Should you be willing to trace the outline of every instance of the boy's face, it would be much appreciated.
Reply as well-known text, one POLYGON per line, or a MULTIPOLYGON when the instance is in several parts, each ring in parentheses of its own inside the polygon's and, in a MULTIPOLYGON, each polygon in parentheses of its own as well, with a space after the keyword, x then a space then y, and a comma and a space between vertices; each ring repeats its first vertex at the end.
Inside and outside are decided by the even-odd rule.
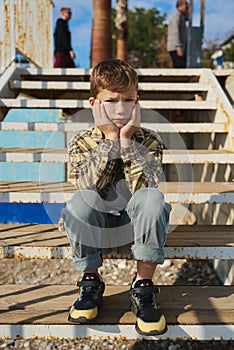
MULTIPOLYGON (((122 128, 131 118, 132 111, 139 98, 135 86, 131 86, 131 87, 123 92, 113 92, 109 90, 105 89, 101 90, 97 95, 96 99, 97 99, 104 105, 105 111, 108 117, 118 128, 122 128)), ((94 104, 95 98, 91 97, 89 100, 91 107, 94 104)))

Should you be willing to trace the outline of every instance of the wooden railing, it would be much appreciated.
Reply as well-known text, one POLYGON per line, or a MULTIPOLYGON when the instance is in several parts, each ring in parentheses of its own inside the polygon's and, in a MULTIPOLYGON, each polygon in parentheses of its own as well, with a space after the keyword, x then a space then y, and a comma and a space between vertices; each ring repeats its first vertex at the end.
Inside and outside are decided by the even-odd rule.
POLYGON ((15 49, 38 67, 52 67, 53 58, 52 49, 52 14, 53 2, 50 0, 0 0, 0 65, 1 69, 8 67, 15 59, 15 49))

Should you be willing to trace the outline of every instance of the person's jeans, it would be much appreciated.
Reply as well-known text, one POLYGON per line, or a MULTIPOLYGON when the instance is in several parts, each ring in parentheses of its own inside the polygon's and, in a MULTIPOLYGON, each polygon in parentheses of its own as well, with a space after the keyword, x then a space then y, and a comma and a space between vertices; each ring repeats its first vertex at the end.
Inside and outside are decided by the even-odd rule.
POLYGON ((83 271, 97 268, 102 266, 102 255, 112 253, 118 256, 125 255, 131 253, 134 259, 157 264, 162 264, 164 260, 164 247, 171 208, 170 204, 165 203, 163 194, 158 190, 154 188, 144 188, 135 192, 127 204, 126 208, 120 212, 114 210, 106 211, 106 202, 100 197, 98 193, 90 190, 80 190, 75 192, 67 206, 62 211, 61 216, 64 221, 65 229, 71 244, 74 264, 79 271, 83 271))

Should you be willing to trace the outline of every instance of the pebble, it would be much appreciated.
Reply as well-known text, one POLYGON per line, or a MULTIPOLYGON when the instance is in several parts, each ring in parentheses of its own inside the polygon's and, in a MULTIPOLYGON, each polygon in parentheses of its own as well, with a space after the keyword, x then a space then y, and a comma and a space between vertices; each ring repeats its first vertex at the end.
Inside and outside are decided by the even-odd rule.
POLYGON ((161 269, 165 269, 171 266, 172 262, 171 259, 165 259, 163 264, 161 265, 160 266, 161 269))
POLYGON ((170 345, 168 348, 168 350, 176 350, 179 348, 175 345, 170 345))

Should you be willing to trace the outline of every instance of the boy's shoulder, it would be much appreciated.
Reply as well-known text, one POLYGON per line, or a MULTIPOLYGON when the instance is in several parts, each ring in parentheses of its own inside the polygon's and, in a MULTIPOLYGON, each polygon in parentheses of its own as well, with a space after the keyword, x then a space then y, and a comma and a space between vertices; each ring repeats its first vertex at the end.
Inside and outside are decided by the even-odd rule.
POLYGON ((161 142, 161 138, 157 132, 151 129, 146 129, 148 128, 141 127, 139 131, 139 133, 137 133, 137 137, 151 138, 160 142, 161 142))
POLYGON ((99 129, 95 127, 92 127, 90 128, 78 131, 70 140, 69 143, 69 147, 71 147, 75 145, 75 144, 77 145, 80 143, 88 143, 92 144, 94 140, 96 142, 97 142, 102 138, 102 134, 99 130, 99 129))

